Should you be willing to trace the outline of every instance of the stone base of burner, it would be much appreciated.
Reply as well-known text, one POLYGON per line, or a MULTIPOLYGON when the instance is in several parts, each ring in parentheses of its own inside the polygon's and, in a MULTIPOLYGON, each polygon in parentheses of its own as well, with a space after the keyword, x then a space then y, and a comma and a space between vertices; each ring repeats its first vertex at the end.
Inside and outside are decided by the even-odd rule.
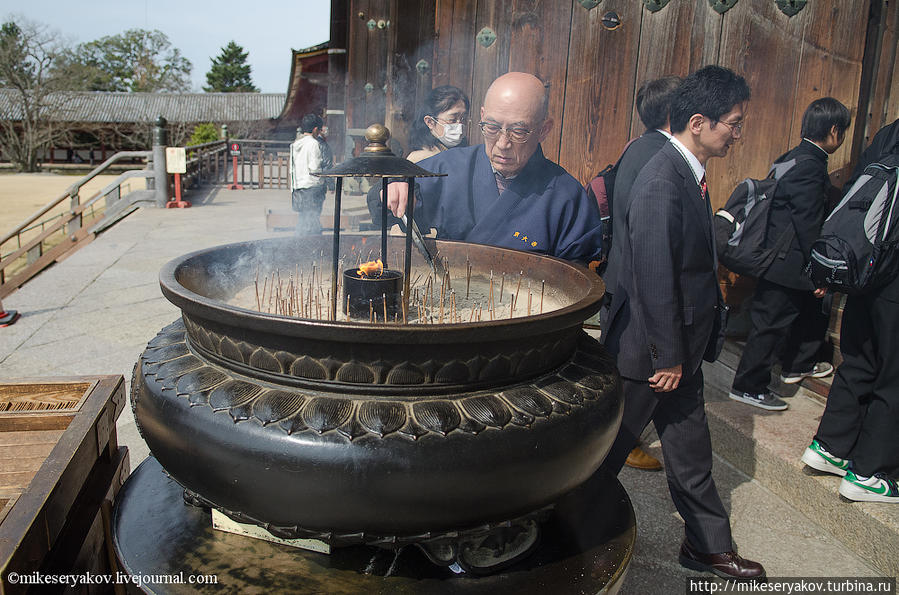
MULTIPOLYGON (((183 581, 129 586, 134 592, 170 593, 228 592, 452 593, 615 593, 619 590, 632 555, 636 529, 632 505, 617 479, 596 476, 558 501, 540 527, 540 539, 527 546, 531 535, 526 527, 513 528, 510 542, 533 549, 526 557, 517 556, 506 569, 488 576, 476 576, 472 573, 455 574, 453 567, 436 566, 416 547, 403 547, 394 551, 364 545, 336 548, 326 555, 214 530, 207 510, 184 504, 181 487, 167 476, 156 460, 150 457, 129 477, 116 501, 113 523, 113 539, 121 571, 136 576, 184 579, 183 581), (218 582, 208 585, 196 584, 197 580, 218 582)), ((491 543, 473 544, 470 560, 476 561, 494 556, 491 543)))

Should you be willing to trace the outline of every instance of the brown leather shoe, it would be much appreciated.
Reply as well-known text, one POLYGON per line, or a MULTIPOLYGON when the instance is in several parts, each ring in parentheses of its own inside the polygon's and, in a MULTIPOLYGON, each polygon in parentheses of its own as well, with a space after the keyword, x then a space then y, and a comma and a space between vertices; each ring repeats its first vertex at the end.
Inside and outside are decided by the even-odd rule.
POLYGON ((760 563, 742 558, 734 551, 710 554, 697 552, 685 539, 681 546, 679 558, 680 565, 690 569, 705 572, 710 572, 722 578, 740 580, 765 580, 766 576, 764 568, 760 563))
POLYGON ((657 471, 662 469, 662 465, 660 461, 651 455, 647 453, 638 445, 631 451, 626 460, 625 464, 630 467, 643 470, 657 471))

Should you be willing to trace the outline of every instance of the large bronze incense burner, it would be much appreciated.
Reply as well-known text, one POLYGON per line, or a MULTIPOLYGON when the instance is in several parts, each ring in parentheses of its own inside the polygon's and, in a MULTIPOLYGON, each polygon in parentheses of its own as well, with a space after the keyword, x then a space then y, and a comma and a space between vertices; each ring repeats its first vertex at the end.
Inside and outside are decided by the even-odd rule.
POLYGON ((138 425, 154 456, 194 503, 213 507, 241 522, 258 524, 276 536, 314 538, 336 546, 364 544, 393 548, 416 543, 434 563, 476 572, 493 570, 526 554, 536 545, 540 522, 559 498, 588 479, 602 462, 617 432, 623 405, 613 359, 581 330, 581 323, 597 311, 604 291, 599 277, 582 267, 537 254, 449 241, 429 241, 441 264, 440 272, 409 252, 409 241, 383 236, 381 250, 386 262, 404 261, 403 289, 390 314, 376 299, 355 315, 343 307, 342 273, 365 259, 370 239, 360 236, 289 238, 233 244, 192 253, 168 263, 159 276, 164 295, 182 311, 182 317, 151 341, 135 367, 132 400, 138 425), (501 545, 485 556, 481 546, 488 537, 501 545), (332 277, 321 269, 331 262, 332 277))

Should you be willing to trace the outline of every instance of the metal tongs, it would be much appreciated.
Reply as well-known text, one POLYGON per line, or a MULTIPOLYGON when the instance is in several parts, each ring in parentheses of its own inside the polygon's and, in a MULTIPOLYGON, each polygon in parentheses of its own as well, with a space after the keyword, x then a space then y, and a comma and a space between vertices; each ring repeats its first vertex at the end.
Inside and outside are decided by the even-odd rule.
MULTIPOLYGON (((411 223, 412 233, 412 239, 414 244, 434 273, 435 278, 439 278, 438 268, 438 264, 430 252, 424 241, 424 238, 417 224, 413 219, 411 223)), ((401 218, 404 225, 408 227, 409 223, 406 214, 403 214, 401 218)))

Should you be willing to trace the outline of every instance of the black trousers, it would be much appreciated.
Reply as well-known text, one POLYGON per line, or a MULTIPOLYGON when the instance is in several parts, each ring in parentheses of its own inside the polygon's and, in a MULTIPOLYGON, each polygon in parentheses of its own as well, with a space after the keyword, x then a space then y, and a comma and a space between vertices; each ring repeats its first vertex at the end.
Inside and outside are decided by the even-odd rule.
POLYGON ((825 337, 829 316, 822 311, 821 299, 815 298, 811 291, 791 289, 760 278, 750 305, 750 317, 752 328, 746 342, 733 382, 733 391, 759 394, 765 392, 771 379, 771 369, 779 353, 784 374, 792 372, 805 372, 811 370, 818 361, 818 355, 825 337))
POLYGON ((733 550, 729 517, 720 498, 712 476, 712 449, 704 405, 702 372, 700 368, 694 376, 683 378, 677 390, 666 393, 655 393, 647 382, 622 378, 625 402, 622 424, 617 437, 599 472, 617 475, 646 425, 652 419, 661 441, 669 490, 675 506, 685 522, 685 534, 690 543, 702 553, 719 553, 733 550))
POLYGON ((849 296, 843 314, 840 343, 843 361, 837 370, 816 437, 830 452, 842 458, 851 458, 855 472, 867 476, 881 471, 895 477, 899 476, 899 298, 875 294, 862 296, 849 296))
POLYGON ((299 235, 315 235, 320 234, 322 230, 320 220, 322 206, 325 199, 326 191, 325 185, 321 185, 310 188, 294 189, 291 194, 292 209, 298 212, 298 221, 296 232, 299 235))

